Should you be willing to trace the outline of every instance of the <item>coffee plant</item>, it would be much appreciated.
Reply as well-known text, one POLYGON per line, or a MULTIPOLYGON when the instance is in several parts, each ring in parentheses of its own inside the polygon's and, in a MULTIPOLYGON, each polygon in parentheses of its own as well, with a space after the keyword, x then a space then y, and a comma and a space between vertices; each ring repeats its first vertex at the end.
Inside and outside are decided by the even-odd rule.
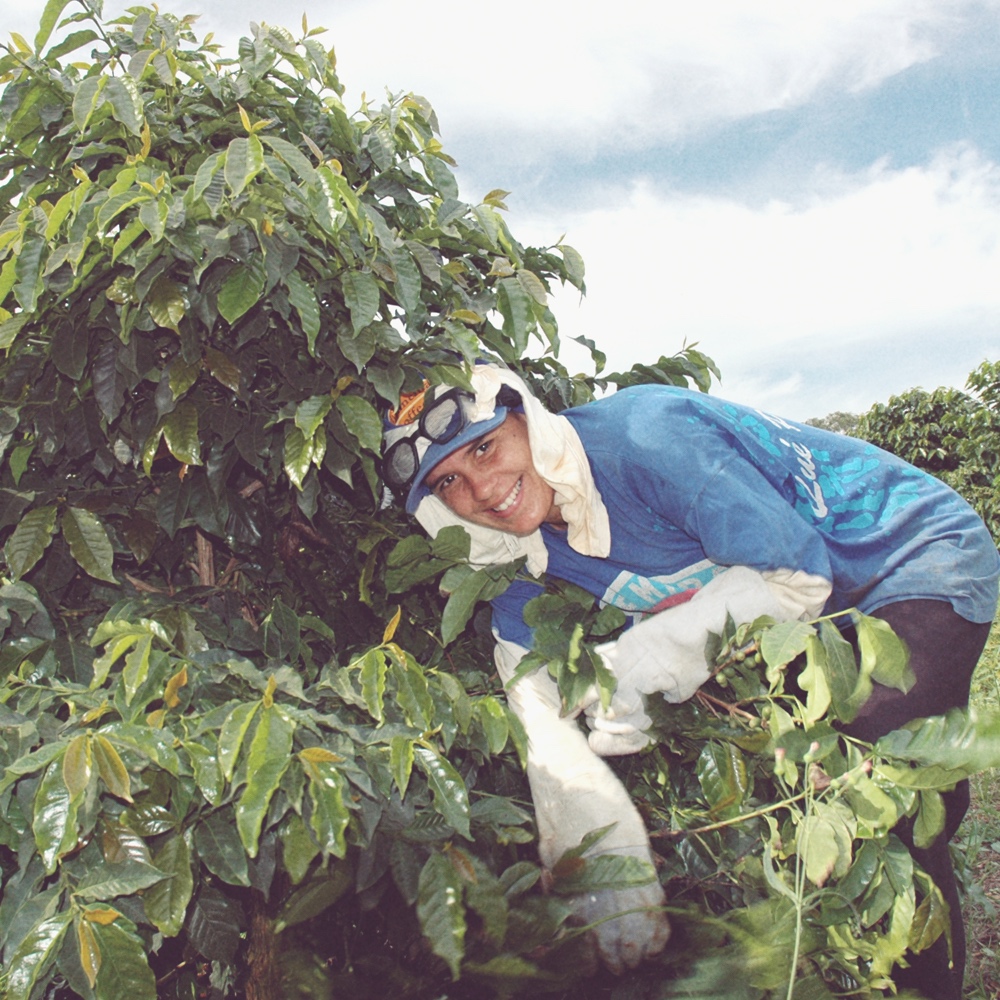
MULTIPOLYGON (((905 655, 878 623, 855 614, 860 660, 830 622, 733 624, 706 653, 720 670, 701 697, 684 706, 654 706, 657 748, 615 765, 649 822, 676 928, 668 952, 621 983, 591 967, 585 927, 573 926, 569 898, 649 876, 627 858, 583 858, 599 830, 547 872, 535 860, 533 812, 522 772, 524 735, 493 675, 486 600, 513 579, 518 566, 472 570, 464 531, 419 537, 383 489, 378 468, 383 411, 424 380, 466 385, 469 363, 485 354, 510 364, 554 410, 589 400, 598 389, 650 380, 708 388, 715 365, 695 348, 610 376, 594 343, 595 376, 570 375, 558 361, 559 333, 547 299, 554 282, 584 288, 584 263, 572 246, 522 247, 506 225, 502 190, 463 202, 429 102, 407 93, 347 111, 334 56, 303 19, 301 34, 256 24, 231 57, 194 33, 194 19, 140 6, 106 21, 99 0, 48 0, 33 42, 14 35, 0 58, 0 536, 4 546, 0 591, 0 995, 8 1000, 214 998, 570 996, 586 985, 591 996, 873 996, 889 986, 894 965, 947 927, 940 896, 891 831, 900 816, 913 816, 918 844, 941 830, 941 789, 1000 759, 997 722, 961 714, 926 721, 866 747, 839 732, 875 683, 905 684, 905 655)), ((534 610, 549 669, 569 691, 582 670, 599 669, 589 647, 622 623, 553 580, 534 610)))

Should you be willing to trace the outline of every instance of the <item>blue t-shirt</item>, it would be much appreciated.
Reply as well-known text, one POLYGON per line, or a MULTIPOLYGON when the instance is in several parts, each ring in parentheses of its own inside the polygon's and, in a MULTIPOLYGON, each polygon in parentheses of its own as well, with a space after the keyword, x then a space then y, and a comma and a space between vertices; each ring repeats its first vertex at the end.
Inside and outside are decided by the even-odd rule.
MULTIPOLYGON (((578 433, 610 519, 611 551, 607 558, 586 557, 569 548, 565 532, 546 525, 541 529, 549 555, 548 574, 579 585, 603 601, 631 613, 652 613, 682 602, 728 566, 741 565, 761 571, 781 569, 801 570, 832 581, 827 614, 853 607, 869 612, 884 604, 908 598, 944 599, 970 622, 991 622, 997 602, 998 551, 981 520, 964 500, 939 480, 866 442, 786 420, 686 389, 646 384, 564 412, 578 433)), ((521 617, 524 604, 541 591, 539 585, 520 579, 492 603, 494 627, 503 638, 531 647, 531 633, 521 617)))

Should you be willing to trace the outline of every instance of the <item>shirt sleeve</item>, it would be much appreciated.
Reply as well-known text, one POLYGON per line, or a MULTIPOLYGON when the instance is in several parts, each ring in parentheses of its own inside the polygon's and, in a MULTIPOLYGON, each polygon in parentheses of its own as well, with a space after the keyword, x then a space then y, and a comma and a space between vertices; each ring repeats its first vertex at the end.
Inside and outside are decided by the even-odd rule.
POLYGON ((528 601, 543 593, 543 586, 526 580, 516 579, 505 592, 491 601, 492 619, 492 628, 502 640, 518 644, 526 649, 533 648, 533 630, 523 621, 523 610, 528 601))

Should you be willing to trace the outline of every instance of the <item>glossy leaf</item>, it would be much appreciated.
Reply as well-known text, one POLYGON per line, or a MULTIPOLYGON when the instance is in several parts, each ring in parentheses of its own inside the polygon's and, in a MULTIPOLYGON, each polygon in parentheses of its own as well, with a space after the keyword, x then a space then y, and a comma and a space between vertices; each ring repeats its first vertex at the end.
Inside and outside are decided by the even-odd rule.
POLYGON ((340 280, 345 302, 350 312, 353 329, 356 335, 374 320, 380 303, 380 293, 377 283, 370 273, 358 271, 346 271, 341 276, 340 280))
POLYGON ((168 873, 140 860, 130 858, 116 863, 106 863, 96 870, 86 873, 80 880, 73 894, 83 900, 100 901, 107 901, 119 896, 129 896, 143 891, 169 877, 168 873))
POLYGON ((7 564, 14 579, 18 579, 30 570, 41 558, 51 541, 55 529, 57 509, 53 506, 44 506, 31 509, 22 518, 5 545, 4 552, 7 564))
POLYGON ((249 856, 256 858, 261 827, 272 797, 291 759, 292 742, 295 726, 277 706, 261 708, 257 725, 247 756, 247 784, 236 807, 236 821, 240 837, 249 856))
POLYGON ((102 956, 102 960, 95 991, 99 1000, 156 1000, 157 995, 155 978, 146 958, 146 947, 141 937, 122 919, 106 925, 95 924, 95 934, 102 956))
POLYGON ((190 853, 183 835, 173 833, 153 857, 154 865, 169 876, 146 890, 143 898, 146 915, 165 936, 173 937, 179 934, 194 887, 190 853))
POLYGON ((414 750, 415 761, 425 775, 432 792, 434 807, 460 835, 471 841, 469 827, 469 805, 468 792, 461 776, 448 761, 427 747, 417 746, 414 750))
POLYGON ((233 266, 222 285, 218 298, 219 313, 232 325, 258 302, 263 291, 265 276, 262 266, 257 262, 251 265, 237 264, 233 266))
POLYGON ((264 168, 264 154, 260 139, 255 136, 239 137, 230 141, 227 151, 225 165, 225 178, 233 197, 240 195, 248 183, 264 168))
POLYGON ((5 1000, 30 1000, 35 994, 36 983, 43 982, 48 968, 54 960, 71 919, 70 912, 64 911, 41 921, 29 932, 11 956, 7 965, 5 1000))
POLYGON ((306 336, 309 353, 314 355, 316 341, 320 328, 320 310, 316 295, 296 271, 292 271, 284 278, 288 288, 289 300, 297 312, 302 329, 306 336))
POLYGON ((47 872, 53 872, 61 855, 77 844, 77 803, 73 799, 63 777, 60 761, 49 766, 35 796, 32 826, 37 849, 47 872))
POLYGON ((462 898, 462 881, 454 866, 444 854, 435 851, 429 859, 420 874, 417 912, 423 933, 430 943, 432 950, 448 964, 453 979, 457 979, 464 954, 467 925, 462 898))
POLYGON ((909 663, 909 654, 905 647, 886 622, 879 618, 857 614, 855 623, 858 636, 858 643, 863 667, 869 667, 872 679, 878 683, 895 688, 905 693, 910 690, 916 681, 909 663))
POLYGON ((238 705, 229 713, 223 725, 219 739, 219 764, 225 781, 232 780, 244 738, 251 723, 260 707, 260 701, 255 701, 238 705))
POLYGON ((174 281, 161 275, 152 285, 145 301, 151 317, 157 325, 179 332, 179 324, 185 315, 186 309, 184 298, 180 289, 174 281))
POLYGON ((70 796, 71 800, 79 800, 88 786, 92 772, 92 758, 90 741, 86 735, 82 734, 73 738, 68 745, 62 759, 62 771, 63 781, 70 796))
POLYGON ((358 440, 362 447, 377 453, 381 447, 382 421, 374 407, 367 401, 358 396, 343 395, 337 399, 337 408, 344 420, 345 425, 358 440))
POLYGON ((75 922, 79 951, 80 963, 92 989, 95 985, 102 961, 102 956, 92 924, 93 922, 77 917, 75 922))
POLYGON ((199 434, 199 423, 197 407, 183 400, 164 420, 162 426, 164 439, 172 455, 179 461, 188 465, 202 465, 200 456, 201 444, 199 434))
POLYGON ((344 802, 344 796, 347 786, 346 781, 335 763, 327 761, 304 761, 304 769, 309 779, 309 793, 312 809, 310 824, 323 855, 332 854, 342 859, 346 854, 347 847, 344 835, 350 816, 344 802))
POLYGON ((209 813, 195 828, 195 843, 200 859, 212 873, 228 884, 250 886, 246 853, 236 829, 232 810, 228 807, 209 813))
POLYGON ((384 710, 383 706, 386 688, 386 679, 388 671, 388 666, 386 654, 378 649, 371 649, 358 661, 352 665, 360 668, 360 679, 362 695, 369 712, 380 723, 384 717, 384 710))
POLYGON ((113 584, 117 583, 113 570, 114 551, 106 529, 97 516, 83 508, 68 506, 63 510, 61 518, 61 529, 74 559, 90 576, 113 584))

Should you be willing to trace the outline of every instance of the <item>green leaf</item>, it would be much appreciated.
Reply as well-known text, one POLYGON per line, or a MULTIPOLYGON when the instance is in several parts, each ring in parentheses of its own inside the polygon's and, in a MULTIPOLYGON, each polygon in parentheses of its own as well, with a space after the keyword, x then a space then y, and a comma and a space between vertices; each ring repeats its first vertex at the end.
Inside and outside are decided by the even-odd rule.
POLYGON ((340 858, 346 857, 347 848, 344 833, 349 821, 350 815, 344 803, 344 793, 348 783, 334 761, 303 760, 303 767, 309 779, 309 793, 312 810, 310 825, 315 834, 320 848, 325 855, 332 854, 340 858))
POLYGON ((500 753, 506 745, 509 731, 507 716, 502 705, 492 696, 484 696, 476 701, 475 708, 489 745, 491 753, 496 754, 500 753))
POLYGON ((937 885, 932 885, 914 914, 909 935, 908 946, 912 952, 919 952, 927 949, 943 934, 948 933, 950 928, 950 909, 937 885))
POLYGON ((299 427, 294 426, 289 428, 285 438, 283 457, 283 468, 290 481, 298 490, 302 490, 304 481, 313 464, 314 448, 312 440, 307 438, 299 427))
POLYGON ((264 151, 260 140, 256 135, 240 137, 230 141, 226 155, 225 170, 225 179, 231 190, 233 197, 237 197, 247 185, 264 167, 264 151))
POLYGON ((393 676, 395 683, 395 698, 408 723, 418 729, 425 730, 432 728, 434 716, 434 705, 423 670, 413 657, 393 645, 390 649, 393 676))
POLYGON ((946 814, 943 800, 939 790, 929 789, 919 792, 920 807, 913 826, 913 833, 914 845, 919 848, 929 848, 944 829, 946 814))
POLYGON ((247 731, 260 706, 259 701, 237 705, 228 715, 223 725, 219 739, 219 766, 226 781, 231 781, 236 767, 241 747, 247 731))
POLYGON ((405 797, 414 762, 414 741, 408 737, 400 736, 393 736, 390 741, 390 769, 401 798, 405 797))
POLYGON ((145 302, 151 318, 157 325, 179 333, 179 325, 186 313, 186 305, 183 293, 178 285, 164 274, 155 280, 146 297, 145 302))
POLYGON ((183 464, 199 466, 203 464, 200 455, 201 444, 199 432, 199 419, 197 407, 192 403, 185 400, 178 404, 174 410, 164 418, 162 423, 163 437, 172 455, 183 464))
POLYGON ((317 429, 323 422, 333 405, 333 399, 328 395, 314 396, 300 402, 296 408, 294 422, 306 439, 312 439, 317 429))
POLYGON ((465 578, 450 595, 442 615, 441 628, 443 642, 448 645, 462 632, 469 620, 478 602, 482 599, 483 592, 491 582, 486 570, 477 570, 465 578))
POLYGON ((89 784, 92 772, 92 760, 90 742, 86 735, 80 734, 72 739, 68 745, 62 759, 62 772, 63 780, 72 800, 78 802, 89 784))
POLYGON ((97 1000, 157 1000, 156 980, 146 958, 146 946, 143 940, 122 917, 112 923, 105 925, 94 923, 94 930, 102 956, 101 968, 98 974, 95 990, 97 1000))
POLYGON ((576 864, 567 864, 562 868, 557 864, 553 869, 554 880, 553 889, 557 894, 573 896, 606 890, 619 890, 651 884, 657 881, 656 871, 650 862, 640 858, 610 854, 599 854, 585 859, 576 859, 576 864))
POLYGON ((806 665, 800 672, 797 678, 798 687, 807 692, 805 708, 803 716, 807 724, 813 724, 825 715, 831 704, 831 695, 827 673, 826 652, 821 640, 816 635, 810 635, 806 641, 806 665))
POLYGON ((74 94, 73 105, 73 116, 75 125, 81 133, 85 130, 102 97, 102 92, 107 81, 107 77, 96 75, 84 77, 78 86, 74 94))
POLYGON ((303 819, 298 813, 292 812, 286 816, 280 835, 282 847, 282 862, 293 884, 298 884, 305 876, 312 862, 318 854, 319 850, 307 828, 303 819))
POLYGON ((175 834, 169 837, 153 858, 154 865, 170 877, 148 888, 143 896, 145 913, 154 925, 167 937, 174 937, 179 934, 184 921, 185 914, 192 895, 194 886, 189 849, 183 835, 175 834))
POLYGON ((113 116, 127 128, 135 137, 140 135, 144 119, 142 101, 137 84, 129 75, 107 77, 104 92, 104 98, 111 106, 113 116))
POLYGON ((335 865, 329 874, 323 869, 291 895, 277 917, 274 927, 275 934, 279 934, 287 928, 315 917, 322 913, 341 898, 353 885, 353 872, 348 864, 335 865))
POLYGON ((471 840, 469 828, 469 805, 468 792, 462 778, 450 763, 429 747, 418 746, 414 748, 415 760, 426 776, 433 795, 433 804, 436 811, 441 814, 456 831, 467 840, 471 840))
POLYGON ((118 584, 113 572, 114 551, 106 530, 98 517, 87 509, 68 506, 63 511, 61 518, 61 530, 73 557, 83 570, 96 579, 118 584))
POLYGON ((210 812, 195 828, 195 845, 201 860, 209 870, 223 881, 231 885, 250 886, 250 880, 246 852, 235 828, 233 810, 229 807, 210 812))
POLYGON ((247 784, 236 808, 237 827, 242 841, 250 857, 256 857, 261 827, 272 797, 290 761, 295 724, 274 705, 261 709, 256 730, 249 750, 247 762, 247 784))
POLYGON ((291 143, 284 139, 274 136, 262 136, 261 140, 263 144, 271 148, 275 154, 297 173, 301 179, 311 186, 319 183, 318 175, 307 156, 291 143))
POLYGON ((218 755, 218 745, 213 737, 202 737, 203 740, 210 740, 212 748, 206 747, 203 743, 192 741, 185 742, 184 746, 188 754, 198 787, 207 802, 216 807, 221 803, 224 790, 224 781, 218 755))
POLYGON ((447 963, 454 979, 458 979, 460 967, 465 951, 466 918, 462 900, 462 880, 456 868, 444 854, 435 852, 428 860, 420 874, 418 891, 417 912, 422 931, 430 943, 433 951, 447 963))
POLYGON ((705 745, 698 758, 696 773, 712 816, 719 818, 730 818, 738 815, 748 789, 748 778, 746 764, 741 751, 734 744, 710 740, 705 745))
POLYGON ((763 633, 761 641, 761 652, 770 669, 768 671, 768 679, 772 681, 772 670, 777 671, 805 651, 808 637, 815 635, 815 626, 802 622, 794 621, 777 625, 767 629, 763 633))
POLYGON ((825 654, 825 668, 830 692, 832 709, 839 720, 845 723, 853 722, 861 703, 857 698, 858 687, 861 680, 852 647, 831 622, 823 621, 820 627, 820 634, 825 654))
POLYGON ((341 275, 341 284, 345 301, 350 311, 353 330, 356 335, 373 321, 379 308, 380 300, 380 290, 373 276, 369 272, 347 271, 341 275))
POLYGON ((286 275, 284 280, 289 292, 289 300, 298 314, 302 329, 306 336, 308 349, 311 356, 315 356, 315 343, 321 327, 319 304, 315 294, 302 278, 297 271, 293 271, 286 275))
POLYGON ((118 896, 129 896, 147 889, 168 877, 167 873, 137 859, 129 859, 113 863, 106 862, 97 869, 86 873, 80 880, 72 895, 86 901, 108 901, 118 896))
POLYGON ((381 450, 382 421, 374 407, 366 400, 359 396, 349 395, 341 395, 337 400, 337 407, 348 429, 358 440, 363 447, 377 454, 381 450))
POLYGON ((230 324, 234 323, 258 302, 263 291, 265 282, 265 273, 262 262, 256 260, 250 265, 240 263, 234 265, 223 282, 219 292, 218 301, 219 312, 230 324))
POLYGON ((895 688, 905 694, 912 688, 916 680, 909 662, 909 653, 904 644, 884 620, 856 613, 856 627, 863 671, 867 668, 873 680, 883 685, 895 688))
POLYGON ((856 820, 852 811, 840 801, 830 803, 819 801, 813 803, 799 826, 796 849, 805 866, 808 878, 819 888, 832 876, 839 878, 847 874, 852 862, 852 845, 856 832, 856 820))
POLYGON ((563 257, 571 283, 578 289, 582 289, 585 273, 585 264, 582 255, 571 246, 559 243, 558 248, 563 257))
POLYGON ((875 745, 876 752, 884 756, 912 761, 923 766, 933 766, 951 771, 957 775, 956 780, 982 770, 1000 766, 1000 713, 994 711, 956 708, 943 715, 915 721, 880 738, 875 745))
POLYGON ((61 762, 53 762, 48 768, 39 786, 34 799, 32 826, 36 846, 47 873, 51 874, 56 869, 58 860, 65 852, 77 845, 77 804, 73 799, 63 777, 61 762))
POLYGON ((503 317, 503 331, 512 340, 517 354, 522 356, 527 350, 529 333, 532 325, 531 297, 526 293, 516 277, 500 279, 497 305, 503 317))
POLYGON ((42 13, 39 23, 39 28, 35 38, 35 53, 40 56, 64 9, 71 0, 48 0, 42 13))
POLYGON ((23 516, 12 534, 7 540, 4 551, 8 567, 12 576, 16 580, 23 576, 39 561, 52 539, 55 530, 57 509, 55 506, 45 506, 31 509, 23 516))
POLYGON ((131 651, 127 654, 122 674, 122 678, 124 683, 126 704, 130 704, 138 690, 145 682, 148 676, 150 657, 152 649, 152 636, 147 634, 140 637, 131 651))
POLYGON ((382 722, 384 718, 384 699, 388 667, 386 654, 381 649, 371 649, 360 659, 351 665, 360 668, 360 680, 363 699, 369 712, 377 721, 382 722))
POLYGON ((69 911, 65 911, 42 920, 32 928, 9 958, 5 983, 5 1000, 33 1000, 36 985, 41 981, 55 959, 72 916, 69 911))

